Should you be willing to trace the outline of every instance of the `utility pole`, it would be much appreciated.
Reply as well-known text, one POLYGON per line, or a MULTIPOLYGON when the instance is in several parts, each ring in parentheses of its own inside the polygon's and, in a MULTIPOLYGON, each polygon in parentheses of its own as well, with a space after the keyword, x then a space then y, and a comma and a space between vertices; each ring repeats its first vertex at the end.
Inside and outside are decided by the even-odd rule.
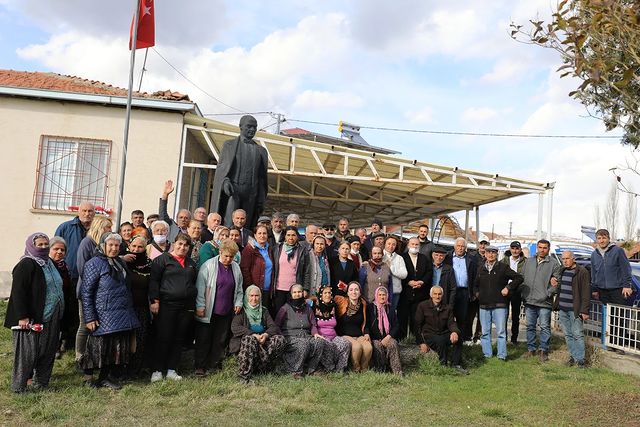
POLYGON ((513 237, 512 236, 512 226, 513 222, 509 222, 509 238, 513 237))
POLYGON ((277 122, 276 127, 276 134, 279 135, 280 133, 280 125, 282 121, 282 115, 283 114, 279 113, 277 114, 276 115, 277 122))

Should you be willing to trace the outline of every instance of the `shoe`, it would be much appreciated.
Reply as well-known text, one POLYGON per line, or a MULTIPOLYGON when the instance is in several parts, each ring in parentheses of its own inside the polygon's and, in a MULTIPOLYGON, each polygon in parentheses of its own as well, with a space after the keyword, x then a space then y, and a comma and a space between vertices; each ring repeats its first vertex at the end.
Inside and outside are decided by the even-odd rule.
POLYGON ((580 361, 579 360, 576 364, 576 366, 580 369, 586 369, 586 364, 584 360, 580 361))
POLYGON ((119 390, 122 388, 119 384, 108 379, 103 379, 95 385, 99 388, 107 388, 113 390, 119 390))
POLYGON ((175 370, 168 370, 165 378, 169 380, 178 381, 182 380, 182 378, 180 375, 179 376, 175 370))
POLYGON ((466 370, 460 365, 454 365, 453 367, 459 374, 464 375, 469 375, 469 372, 466 370))
POLYGON ((524 355, 524 358, 531 358, 535 356, 535 351, 532 351, 531 350, 527 351, 524 355))
POLYGON ((567 363, 567 366, 572 367, 570 366, 574 366, 575 362, 576 363, 573 357, 570 357, 567 363))
POLYGON ((299 380, 303 379, 303 374, 299 373, 294 373, 293 375, 293 379, 295 380, 299 380))
POLYGON ((206 370, 202 368, 197 368, 194 373, 196 377, 201 378, 205 377, 206 375, 206 370))
POLYGON ((543 362, 547 362, 549 359, 548 352, 546 351, 541 351, 540 354, 540 361, 543 362))
POLYGON ((154 371, 151 376, 151 380, 150 378, 151 383, 158 382, 156 381, 161 381, 163 378, 162 372, 158 371, 154 371))
POLYGON ((93 380, 84 380, 83 383, 84 386, 86 387, 95 389, 99 387, 98 386, 97 383, 93 380))
POLYGON ((511 339, 511 344, 514 344, 512 345, 516 346, 518 345, 518 341, 516 336, 515 339, 513 336, 511 339))

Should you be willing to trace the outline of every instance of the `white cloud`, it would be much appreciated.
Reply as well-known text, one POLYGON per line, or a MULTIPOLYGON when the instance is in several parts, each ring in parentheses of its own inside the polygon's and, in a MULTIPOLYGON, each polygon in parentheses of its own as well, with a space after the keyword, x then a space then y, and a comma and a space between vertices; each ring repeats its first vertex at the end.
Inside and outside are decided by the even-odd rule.
POLYGON ((484 122, 495 118, 500 114, 497 110, 487 107, 470 107, 463 111, 461 118, 463 122, 484 122))
POLYGON ((360 96, 347 92, 334 92, 310 90, 305 90, 297 96, 293 104, 293 108, 313 109, 337 107, 346 108, 358 108, 364 105, 364 101, 360 96))
POLYGON ((428 106, 422 108, 418 110, 414 110, 408 111, 404 113, 405 118, 412 124, 430 124, 434 122, 434 113, 433 108, 428 106))

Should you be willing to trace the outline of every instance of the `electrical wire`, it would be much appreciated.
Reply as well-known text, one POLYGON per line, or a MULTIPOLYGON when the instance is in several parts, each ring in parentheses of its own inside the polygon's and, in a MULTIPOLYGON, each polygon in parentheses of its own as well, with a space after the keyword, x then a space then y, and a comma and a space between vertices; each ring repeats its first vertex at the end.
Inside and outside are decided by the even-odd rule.
POLYGON ((216 97, 211 94, 188 78, 185 74, 172 64, 154 47, 151 49, 165 62, 175 71, 187 81, 196 88, 217 102, 225 106, 242 114, 247 114, 243 110, 239 109, 228 104, 216 97))
MULTIPOLYGON (((473 136, 481 136, 519 138, 553 138, 576 139, 617 139, 622 138, 619 136, 597 135, 556 135, 534 134, 520 134, 471 132, 449 131, 443 131, 416 129, 397 128, 366 126, 357 126, 361 129, 365 129, 394 132, 417 133, 444 135, 473 136)), ((313 124, 338 127, 338 123, 325 122, 297 119, 293 119, 287 118, 286 122, 292 122, 313 124)))

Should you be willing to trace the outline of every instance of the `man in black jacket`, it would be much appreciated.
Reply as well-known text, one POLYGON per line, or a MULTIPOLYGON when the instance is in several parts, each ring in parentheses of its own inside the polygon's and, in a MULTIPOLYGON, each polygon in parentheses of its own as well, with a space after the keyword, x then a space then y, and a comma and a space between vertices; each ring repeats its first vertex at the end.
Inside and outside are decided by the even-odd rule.
POLYGON ((419 303, 429 298, 429 292, 432 282, 432 262, 424 255, 419 252, 419 242, 417 238, 411 238, 408 243, 408 252, 402 255, 404 261, 407 269, 407 277, 402 280, 402 293, 401 291, 398 307, 398 319, 400 327, 400 337, 403 338, 407 336, 408 328, 417 337, 417 332, 414 325, 416 309, 419 303))
POLYGON ((493 354, 491 338, 491 325, 495 323, 497 338, 497 357, 501 360, 506 360, 507 354, 506 323, 507 307, 509 303, 508 295, 517 289, 523 282, 523 276, 513 270, 507 265, 497 261, 497 246, 487 246, 485 250, 485 262, 479 266, 473 289, 474 294, 478 300, 480 309, 479 317, 482 327, 481 345, 485 358, 491 358, 493 354))
POLYGON ((444 293, 442 298, 444 304, 453 306, 454 304, 456 292, 456 278, 451 265, 445 263, 446 251, 443 247, 438 245, 434 247, 431 253, 433 264, 433 276, 432 285, 438 285, 442 287, 444 293))
POLYGON ((444 262, 452 266, 456 282, 456 291, 454 301, 450 303, 453 307, 457 325, 461 329, 463 342, 472 340, 472 326, 468 320, 469 305, 474 298, 470 290, 474 282, 477 271, 476 257, 467 251, 467 243, 465 239, 461 237, 455 240, 453 252, 449 253, 444 262))

